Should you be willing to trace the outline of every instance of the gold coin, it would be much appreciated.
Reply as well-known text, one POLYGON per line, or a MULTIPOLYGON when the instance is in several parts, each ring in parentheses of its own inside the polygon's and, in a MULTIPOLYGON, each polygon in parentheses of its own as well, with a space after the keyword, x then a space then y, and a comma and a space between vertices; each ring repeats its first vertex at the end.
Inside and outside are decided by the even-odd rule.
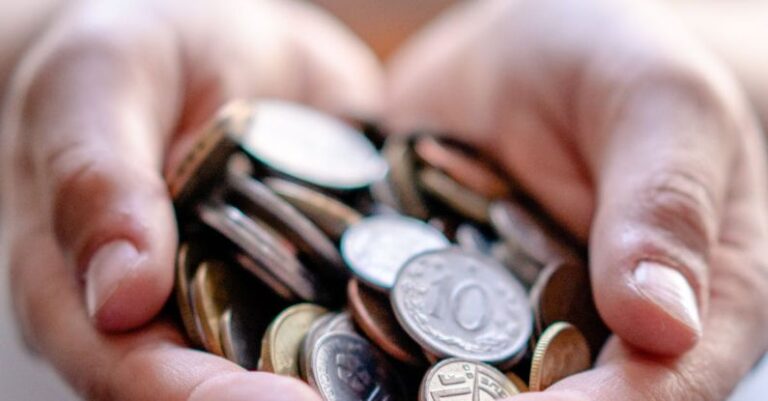
POLYGON ((481 223, 488 223, 489 219, 488 210, 490 205, 490 201, 481 195, 470 190, 435 168, 427 167, 418 172, 419 183, 424 190, 435 198, 461 215, 481 223))
POLYGON ((512 372, 508 372, 504 375, 513 383, 520 393, 527 392, 529 391, 528 385, 525 382, 525 381, 516 374, 512 372))
POLYGON ((228 266, 219 261, 206 261, 201 264, 194 276, 191 294, 194 304, 194 309, 201 326, 202 341, 205 349, 212 353, 225 357, 221 344, 219 328, 220 328, 219 320, 230 304, 231 286, 236 285, 231 278, 228 266))
POLYGON ((263 181, 270 189, 301 212, 314 223, 327 235, 337 242, 345 230, 362 218, 360 213, 338 200, 308 187, 278 178, 267 178, 263 181))
POLYGON ((419 394, 419 401, 441 401, 449 399, 453 401, 487 401, 504 399, 520 393, 519 389, 501 372, 489 365, 479 362, 457 358, 451 358, 442 361, 430 368, 422 382, 419 394))
POLYGON ((569 376, 589 369, 591 365, 591 357, 587 341, 578 329, 570 323, 562 322, 557 322, 547 328, 538 340, 532 359, 530 377, 530 391, 543 391, 553 384, 569 376))
POLYGON ((202 335, 201 334, 202 329, 200 324, 194 311, 194 306, 192 302, 190 286, 190 281, 194 275, 199 262, 192 254, 191 245, 188 243, 182 243, 179 248, 177 254, 175 284, 176 300, 184 329, 191 343, 195 347, 203 347, 202 335))
POLYGON ((290 307, 278 315, 270 325, 263 338, 261 357, 261 370, 296 378, 300 378, 299 367, 299 353, 302 342, 314 321, 328 312, 325 308, 312 304, 304 303, 290 307))

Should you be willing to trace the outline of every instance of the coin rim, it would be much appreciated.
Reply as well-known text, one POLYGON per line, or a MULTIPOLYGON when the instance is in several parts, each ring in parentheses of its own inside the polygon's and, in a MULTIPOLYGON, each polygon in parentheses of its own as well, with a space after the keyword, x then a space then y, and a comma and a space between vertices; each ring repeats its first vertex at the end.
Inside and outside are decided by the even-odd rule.
MULTIPOLYGON (((544 390, 547 388, 541 388, 542 384, 543 365, 551 344, 564 332, 570 331, 576 334, 581 340, 579 345, 583 345, 587 355, 587 360, 591 360, 591 356, 588 343, 579 329, 574 325, 567 322, 560 321, 552 324, 542 333, 536 345, 531 361, 531 367, 529 379, 529 390, 535 392, 544 390)), ((551 383, 553 384, 569 376, 564 376, 551 383)), ((588 365, 585 370, 590 368, 588 365)), ((575 372, 571 374, 579 373, 575 372)))

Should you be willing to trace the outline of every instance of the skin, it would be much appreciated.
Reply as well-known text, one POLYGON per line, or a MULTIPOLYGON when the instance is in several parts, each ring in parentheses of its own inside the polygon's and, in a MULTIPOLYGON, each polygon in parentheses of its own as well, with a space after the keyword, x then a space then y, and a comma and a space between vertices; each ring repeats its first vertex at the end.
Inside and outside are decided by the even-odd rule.
MULTIPOLYGON (((247 372, 220 358, 186 348, 180 333, 156 316, 171 291, 175 244, 175 220, 162 176, 186 149, 191 135, 228 98, 276 96, 303 102, 332 113, 382 117, 398 132, 425 125, 457 133, 503 165, 514 179, 566 227, 590 245, 593 284, 600 313, 617 334, 601 353, 598 368, 563 380, 544 393, 519 396, 519 400, 720 400, 725 396, 767 348, 768 312, 761 305, 768 295, 765 243, 768 233, 763 146, 754 114, 731 73, 682 29, 670 12, 639 1, 481 1, 460 5, 439 16, 392 57, 385 76, 372 51, 333 18, 306 3, 237 1, 211 4, 167 0, 147 2, 83 2, 69 5, 55 17, 20 63, 8 89, 2 124, 2 241, 9 266, 16 313, 29 346, 47 358, 85 398, 96 400, 314 400, 318 397, 301 382, 262 373, 247 372), (640 293, 631 273, 640 260, 660 261, 681 272, 694 289, 703 329, 668 312, 640 293), (101 246, 114 240, 130 243, 139 254, 128 273, 101 303, 88 302, 90 261, 101 246)), ((361 23, 355 29, 383 56, 446 3, 431 2, 408 24, 385 40, 361 23)), ((347 6, 333 12, 350 21, 347 6)))

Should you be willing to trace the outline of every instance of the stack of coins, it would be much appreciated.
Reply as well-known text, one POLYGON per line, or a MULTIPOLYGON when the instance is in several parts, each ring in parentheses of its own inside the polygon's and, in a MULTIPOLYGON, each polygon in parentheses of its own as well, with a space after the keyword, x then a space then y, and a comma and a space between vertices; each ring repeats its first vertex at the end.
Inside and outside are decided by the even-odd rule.
POLYGON ((229 103, 203 130, 189 150, 166 178, 176 205, 181 239, 176 264, 176 300, 181 321, 191 344, 249 368, 304 379, 327 400, 459 400, 498 399, 526 391, 540 391, 564 377, 588 369, 608 334, 593 305, 585 253, 490 163, 463 144, 428 134, 384 138, 374 129, 359 129, 351 124, 299 105, 275 100, 229 103))

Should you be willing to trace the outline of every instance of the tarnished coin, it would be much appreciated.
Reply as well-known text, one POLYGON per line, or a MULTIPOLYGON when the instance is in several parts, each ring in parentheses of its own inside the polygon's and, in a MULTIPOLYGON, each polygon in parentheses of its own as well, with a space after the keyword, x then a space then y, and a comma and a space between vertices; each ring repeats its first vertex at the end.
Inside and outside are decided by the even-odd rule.
POLYGON ((305 303, 292 306, 278 315, 270 325, 263 338, 262 344, 260 369, 266 371, 296 378, 300 378, 299 367, 299 357, 301 344, 313 322, 328 312, 325 308, 312 304, 305 303))
POLYGON ((258 161, 270 168, 284 174, 318 186, 339 190, 363 188, 387 174, 387 164, 363 134, 335 118, 300 105, 283 101, 270 100, 257 102, 253 107, 254 116, 251 124, 242 138, 242 147, 258 161))
POLYGON ((243 296, 243 283, 235 276, 236 270, 220 261, 206 261, 199 266, 193 280, 191 291, 195 311, 199 318, 198 320, 202 329, 202 341, 205 348, 210 352, 220 356, 225 356, 221 344, 219 331, 220 327, 219 321, 225 310, 229 308, 233 296, 243 296))
POLYGON ((481 158, 470 155, 466 152, 453 146, 442 143, 436 138, 428 136, 422 136, 415 142, 414 149, 416 154, 424 163, 444 172, 461 185, 488 199, 508 198, 511 194, 511 184, 499 172, 489 165, 483 162, 481 158))
POLYGON ((427 167, 419 171, 418 178, 421 187, 430 195, 460 215, 478 222, 485 224, 489 222, 488 208, 489 210, 490 201, 482 196, 468 189, 437 169, 427 167))
POLYGON ((347 290, 348 300, 354 320, 370 340, 391 357, 403 363, 416 366, 423 365, 425 361, 421 355, 421 349, 403 330, 399 325, 393 312, 388 297, 380 292, 371 289, 359 283, 355 278, 348 282, 347 290))
POLYGON ((305 186, 294 183, 290 181, 277 178, 265 178, 264 183, 274 192, 296 208, 320 228, 323 232, 334 240, 338 240, 346 229, 359 221, 362 217, 359 212, 336 199, 305 186))
POLYGON ((176 301, 185 331, 192 345, 196 347, 203 347, 202 335, 201 334, 202 328, 194 310, 194 305, 191 296, 190 284, 200 263, 202 262, 200 253, 201 249, 186 242, 180 244, 177 254, 176 263, 175 288, 176 301))
POLYGON ((416 183, 416 170, 412 145, 413 138, 398 136, 391 136, 386 141, 382 152, 388 163, 390 169, 386 178, 389 184, 398 210, 405 214, 422 219, 429 217, 429 211, 416 183))
POLYGON ((325 401, 351 401, 368 400, 372 401, 405 400, 404 388, 395 370, 385 359, 377 349, 364 339, 357 335, 342 333, 331 333, 323 336, 318 342, 313 352, 308 380, 311 385, 316 388, 325 401))
POLYGON ((542 271, 530 292, 530 297, 534 313, 537 334, 542 333, 544 329, 559 321, 567 321, 578 327, 587 339, 593 354, 597 354, 602 347, 610 332, 602 320, 594 303, 589 275, 588 267, 578 263, 552 263, 542 271))
POLYGON ((188 151, 178 162, 170 161, 171 166, 166 175, 169 191, 176 204, 185 204, 188 200, 200 198, 201 194, 211 190, 216 179, 224 174, 228 159, 238 150, 238 139, 249 122, 251 116, 249 103, 239 101, 234 101, 224 106, 215 118, 202 131, 188 151))
POLYGON ((245 264, 241 263, 266 284, 280 283, 281 287, 276 292, 282 295, 290 295, 289 300, 294 299, 316 302, 323 301, 323 294, 317 289, 317 280, 311 272, 288 250, 281 246, 280 241, 274 238, 236 208, 219 202, 212 201, 198 206, 198 215, 202 222, 209 226, 236 245, 249 257, 256 263, 245 264), (286 288, 291 290, 290 294, 283 293, 286 288))
POLYGON ((438 357, 448 357, 452 356, 498 364, 506 364, 522 355, 532 330, 531 310, 524 288, 504 267, 489 257, 464 251, 457 247, 420 254, 409 260, 400 272, 391 294, 392 305, 398 320, 406 331, 429 353, 438 357))
POLYGON ((521 206, 511 201, 504 200, 493 202, 488 210, 491 224, 510 249, 515 253, 520 252, 539 262, 542 266, 550 262, 563 261, 581 261, 580 255, 575 251, 556 238, 551 229, 538 218, 521 206))
POLYGON ((285 236, 320 267, 325 267, 325 274, 346 278, 349 274, 335 246, 325 234, 306 217, 260 182, 248 176, 230 172, 226 177, 228 193, 233 200, 233 204, 248 214, 256 216, 285 236))
POLYGON ((449 242, 441 232, 427 224, 415 219, 394 215, 380 215, 366 218, 349 228, 342 237, 340 248, 348 266, 357 277, 378 289, 389 290, 394 283, 396 275, 406 261, 411 257, 425 251, 448 247, 449 242))
POLYGON ((507 398, 520 393, 519 389, 502 373, 493 367, 477 361, 457 358, 451 358, 442 361, 430 368, 422 382, 419 394, 419 401, 489 401, 507 398))
POLYGON ((591 357, 586 340, 578 329, 569 323, 557 322, 547 328, 541 336, 536 346, 531 364, 530 391, 543 391, 551 385, 562 379, 590 368, 591 364, 591 357))

